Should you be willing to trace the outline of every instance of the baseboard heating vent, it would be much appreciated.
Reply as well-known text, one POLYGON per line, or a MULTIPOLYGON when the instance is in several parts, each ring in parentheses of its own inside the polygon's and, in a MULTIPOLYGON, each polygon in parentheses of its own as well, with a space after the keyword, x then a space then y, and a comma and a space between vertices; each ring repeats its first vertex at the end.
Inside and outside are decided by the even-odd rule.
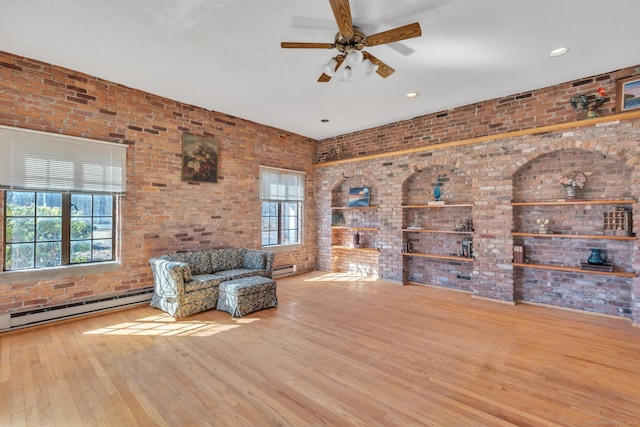
POLYGON ((296 265, 290 264, 289 265, 285 265, 273 267, 273 269, 272 276, 275 278, 285 276, 290 274, 294 274, 297 270, 296 265))
POLYGON ((101 299, 68 304, 52 307, 36 309, 30 311, 8 314, 8 322, 4 319, 0 320, 0 332, 57 321, 94 313, 117 309, 132 305, 150 301, 153 291, 152 287, 123 295, 109 297, 101 299))

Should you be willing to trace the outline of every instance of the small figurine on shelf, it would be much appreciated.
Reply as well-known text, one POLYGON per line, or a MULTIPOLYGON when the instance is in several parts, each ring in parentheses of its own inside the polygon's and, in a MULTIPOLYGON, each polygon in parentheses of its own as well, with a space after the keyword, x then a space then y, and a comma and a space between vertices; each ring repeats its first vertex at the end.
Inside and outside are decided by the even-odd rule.
POLYGON ((587 111, 586 118, 595 118, 601 116, 598 112, 598 108, 602 106, 606 99, 606 90, 601 86, 597 91, 597 93, 593 99, 589 100, 587 96, 583 94, 579 94, 575 95, 570 99, 570 103, 576 113, 579 113, 583 111, 587 111))
POLYGON ((422 228, 419 221, 419 215, 417 211, 415 212, 414 213, 414 217, 413 224, 410 226, 406 228, 409 230, 421 230, 422 228))
POLYGON ((537 225, 538 223, 538 228, 537 233, 540 234, 545 234, 549 233, 548 226, 549 222, 549 218, 538 218, 536 221, 537 225))

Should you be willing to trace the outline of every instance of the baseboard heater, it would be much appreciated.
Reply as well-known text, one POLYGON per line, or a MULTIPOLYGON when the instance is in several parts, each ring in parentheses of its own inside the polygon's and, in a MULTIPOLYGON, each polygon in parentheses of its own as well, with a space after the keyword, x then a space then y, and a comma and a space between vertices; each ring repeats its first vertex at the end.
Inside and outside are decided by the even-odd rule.
POLYGON ((153 288, 147 288, 136 292, 94 300, 67 304, 58 306, 38 309, 24 312, 10 313, 0 315, 0 332, 38 325, 42 324, 89 314, 117 309, 150 301, 153 292, 153 288))
POLYGON ((273 267, 272 276, 273 277, 275 278, 285 276, 290 274, 294 274, 297 270, 296 265, 290 264, 289 265, 285 265, 273 267))

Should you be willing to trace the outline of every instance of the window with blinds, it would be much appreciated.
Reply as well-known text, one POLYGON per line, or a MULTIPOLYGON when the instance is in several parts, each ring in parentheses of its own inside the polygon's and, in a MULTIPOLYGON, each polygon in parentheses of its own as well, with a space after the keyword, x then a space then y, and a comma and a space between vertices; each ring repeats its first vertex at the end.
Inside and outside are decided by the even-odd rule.
POLYGON ((50 191, 74 191, 116 193, 126 193, 126 145, 93 140, 50 133, 0 126, 0 188, 15 189, 34 189, 50 191))
POLYGON ((9 271, 37 269, 79 264, 113 261, 115 257, 117 196, 126 192, 126 146, 87 139, 49 133, 0 126, 0 189, 4 189, 5 210, 4 215, 4 257, 2 270, 9 271))
POLYGON ((292 245, 301 243, 302 215, 304 196, 305 173, 296 171, 265 167, 260 166, 260 197, 262 204, 262 246, 292 245))

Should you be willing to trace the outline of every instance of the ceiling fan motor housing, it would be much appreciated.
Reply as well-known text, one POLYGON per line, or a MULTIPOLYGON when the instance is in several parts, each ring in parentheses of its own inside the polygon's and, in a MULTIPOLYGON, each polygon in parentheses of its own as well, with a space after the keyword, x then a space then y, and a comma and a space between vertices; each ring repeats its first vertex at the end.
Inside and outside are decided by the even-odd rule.
POLYGON ((353 35, 349 37, 350 36, 344 36, 342 33, 338 32, 335 37, 335 45, 336 49, 342 53, 347 53, 352 50, 361 50, 365 45, 366 38, 363 32, 358 28, 354 26, 353 29, 353 35))

